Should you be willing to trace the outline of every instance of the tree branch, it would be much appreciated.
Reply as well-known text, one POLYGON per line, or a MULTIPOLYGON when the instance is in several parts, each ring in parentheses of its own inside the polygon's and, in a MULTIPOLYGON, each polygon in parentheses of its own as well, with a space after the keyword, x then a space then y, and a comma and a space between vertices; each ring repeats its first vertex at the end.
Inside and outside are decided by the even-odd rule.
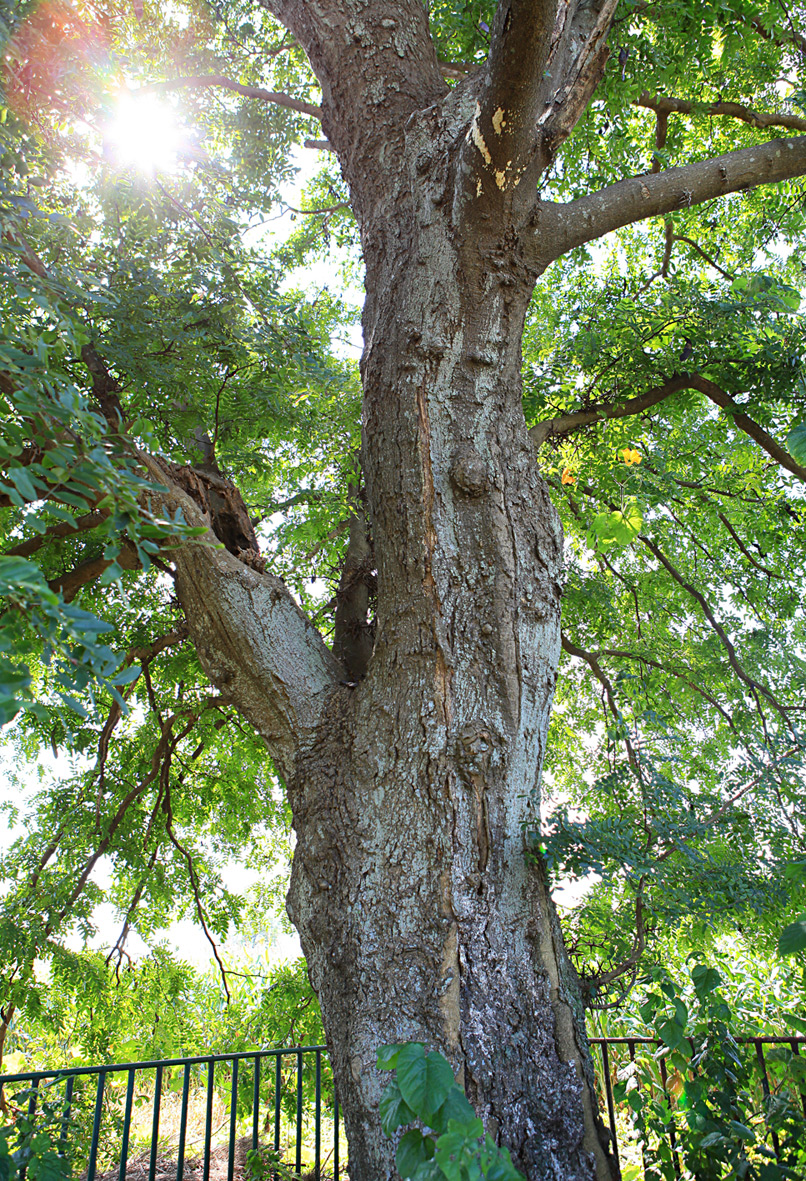
MULTIPOLYGON (((590 668, 596 678, 601 684, 607 699, 612 715, 616 721, 622 721, 622 716, 617 704, 614 687, 602 668, 596 654, 583 649, 575 644, 562 633, 561 638, 561 647, 568 654, 583 660, 590 668)), ((639 776, 639 763, 637 755, 630 738, 625 736, 624 740, 630 766, 635 773, 639 776)))
POLYGON ((49 527, 43 534, 29 539, 5 551, 6 556, 30 557, 46 544, 52 541, 73 537, 77 534, 94 529, 108 517, 108 510, 98 510, 77 518, 72 522, 63 522, 49 527))
POLYGON ((806 481, 806 467, 800 464, 757 423, 742 411, 729 395, 714 382, 698 374, 687 374, 690 387, 703 393, 713 402, 727 412, 736 426, 756 441, 776 462, 801 480, 806 481))
MULTIPOLYGON (((806 135, 787 139, 778 139, 695 163, 625 180, 568 203, 539 203, 537 215, 537 229, 533 240, 532 261, 540 270, 568 251, 625 225, 694 205, 737 191, 799 177, 806 173, 806 135)), ((530 254, 530 243, 525 239, 525 252, 530 254)))
POLYGON ((141 453, 142 460, 150 475, 170 489, 160 497, 164 507, 173 513, 180 507, 188 524, 208 527, 207 537, 190 544, 182 544, 173 551, 177 592, 189 623, 190 634, 207 675, 225 693, 265 739, 286 783, 293 777, 299 745, 316 724, 327 692, 343 678, 343 669, 279 578, 246 565, 219 544, 195 502, 175 482, 165 463, 141 453))
POLYGON ((692 389, 702 393, 715 404, 727 412, 735 426, 752 438, 781 466, 802 480, 806 482, 806 467, 800 464, 757 423, 746 414, 715 382, 696 373, 684 373, 675 375, 662 385, 622 403, 600 404, 538 423, 528 432, 536 447, 541 446, 547 439, 562 437, 584 427, 604 420, 625 417, 641 413, 673 394, 686 389, 692 389))
POLYGON ((575 3, 560 4, 550 52, 543 76, 544 109, 540 122, 554 152, 574 128, 585 110, 603 75, 609 54, 607 40, 617 6, 616 0, 579 0, 575 3))
POLYGON ((542 77, 548 56, 557 8, 557 0, 499 0, 494 20, 484 86, 471 124, 468 151, 475 156, 476 174, 485 169, 493 175, 498 190, 502 192, 518 183, 532 159, 537 139, 537 120, 541 107, 542 77))
POLYGON ((716 102, 705 104, 658 95, 652 96, 645 90, 632 104, 655 112, 659 120, 673 113, 728 117, 738 119, 755 128, 779 127, 793 130, 806 131, 806 118, 779 113, 764 113, 735 102, 716 102))
POLYGON ((662 385, 621 403, 595 405, 585 409, 540 422, 530 429, 529 434, 535 446, 540 447, 548 438, 560 438, 581 428, 603 420, 620 418, 642 413, 672 395, 688 387, 688 375, 674 376, 662 385))
POLYGON ((742 682, 755 694, 759 693, 766 698, 783 719, 786 724, 790 726, 788 711, 767 687, 753 679, 744 669, 739 660, 734 646, 724 629, 716 618, 707 601, 700 591, 687 581, 666 555, 650 538, 643 534, 638 534, 638 538, 663 566, 671 576, 698 604, 710 626, 721 642, 727 654, 729 664, 738 678, 742 682))
POLYGON ((283 92, 273 92, 260 87, 240 83, 221 75, 212 74, 181 77, 147 84, 137 89, 134 94, 171 91, 182 88, 200 89, 216 87, 225 89, 243 96, 274 104, 293 111, 311 116, 321 120, 322 114, 321 107, 295 98, 283 92))

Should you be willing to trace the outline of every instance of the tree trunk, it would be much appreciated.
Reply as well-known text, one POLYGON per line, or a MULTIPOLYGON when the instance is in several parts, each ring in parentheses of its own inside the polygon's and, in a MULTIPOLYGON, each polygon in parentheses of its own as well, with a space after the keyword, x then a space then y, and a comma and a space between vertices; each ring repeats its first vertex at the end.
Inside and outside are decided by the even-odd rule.
MULTIPOLYGON (((381 1132, 377 1102, 387 1078, 374 1067, 379 1045, 416 1040, 447 1055, 487 1128, 531 1181, 607 1181, 618 1176, 598 1116, 579 996, 541 867, 527 863, 523 828, 538 816, 540 772, 559 655, 562 537, 559 521, 537 472, 522 410, 521 337, 534 281, 550 256, 555 225, 535 203, 536 176, 550 158, 544 129, 527 152, 509 134, 518 121, 488 96, 480 107, 472 82, 445 92, 420 0, 266 0, 302 42, 323 86, 323 124, 349 182, 366 264, 363 445, 364 505, 377 567, 377 616, 371 655, 358 570, 367 571, 365 546, 350 552, 340 593, 361 592, 337 611, 336 661, 268 574, 234 568, 238 559, 209 550, 177 556, 178 588, 204 666, 265 736, 289 791, 297 839, 288 903, 321 1005, 349 1142, 350 1181, 394 1179, 394 1146, 381 1132), (299 673, 289 656, 298 646, 299 673)), ((602 31, 566 37, 559 22, 555 57, 576 53, 589 87, 602 31)), ((525 126, 531 126, 536 102, 552 103, 556 85, 537 63, 537 89, 527 87, 525 126)), ((515 56, 501 61, 501 85, 506 93, 518 49, 505 21, 515 56)), ((545 58, 553 18, 549 7, 538 49, 545 58)), ((519 19, 535 26, 528 3, 519 19)))
POLYGON ((335 689, 289 784, 298 841, 288 902, 320 1000, 349 1139, 351 1181, 394 1178, 393 1147, 382 1135, 377 1112, 385 1077, 374 1066, 380 1044, 418 1040, 447 1054, 486 1125, 531 1180, 616 1177, 598 1120, 582 1012, 543 872, 525 859, 524 828, 539 812, 539 778, 559 653, 562 536, 559 521, 537 472, 522 412, 520 342, 533 279, 494 230, 464 247, 443 201, 444 175, 428 173, 412 130, 406 148, 417 185, 403 184, 362 223, 367 279, 363 468, 378 575, 377 634, 366 677, 335 689))

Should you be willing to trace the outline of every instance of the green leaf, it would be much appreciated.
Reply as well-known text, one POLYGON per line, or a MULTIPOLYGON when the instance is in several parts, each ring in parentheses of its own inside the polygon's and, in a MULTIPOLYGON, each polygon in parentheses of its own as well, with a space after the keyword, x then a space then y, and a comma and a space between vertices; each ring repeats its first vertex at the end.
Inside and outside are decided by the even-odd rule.
POLYGON ((446 1131, 450 1120, 459 1123, 468 1123, 476 1118, 475 1112, 458 1083, 454 1084, 450 1089, 443 1103, 429 1120, 429 1124, 435 1131, 440 1132, 446 1131))
POLYGON ((390 1136, 400 1127, 412 1123, 416 1115, 403 1098, 397 1080, 392 1080, 385 1089, 380 1100, 379 1109, 382 1127, 386 1135, 390 1136))
POLYGON ((391 1044, 380 1046, 376 1053, 376 1062, 378 1070, 388 1071, 396 1069, 401 1045, 391 1044))
POLYGON ((434 1154, 434 1142, 432 1138, 424 1136, 420 1130, 412 1129, 403 1135, 398 1145, 395 1158, 398 1171, 403 1181, 408 1181, 415 1173, 419 1165, 431 1159, 434 1154))
POLYGON ((785 927, 779 936, 778 945, 778 954, 785 957, 806 951, 806 913, 785 927))
POLYGON ((785 441, 787 450, 799 464, 806 465, 806 421, 802 421, 794 425, 787 434, 785 441))
POLYGON ((454 1082, 453 1070, 443 1056, 436 1052, 426 1053, 422 1043, 409 1043, 401 1048, 398 1059, 397 1078, 403 1098, 419 1118, 426 1120, 441 1106, 454 1082))

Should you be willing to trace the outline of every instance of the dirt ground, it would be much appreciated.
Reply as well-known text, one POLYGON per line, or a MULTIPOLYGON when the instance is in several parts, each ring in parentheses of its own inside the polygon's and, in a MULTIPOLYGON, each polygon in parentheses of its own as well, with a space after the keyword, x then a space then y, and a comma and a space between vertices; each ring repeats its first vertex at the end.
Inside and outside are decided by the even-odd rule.
MULTIPOLYGON (((227 1181, 228 1171, 228 1146, 211 1148, 209 1181, 227 1181)), ((247 1164, 247 1153, 251 1146, 251 1136, 245 1136, 235 1141, 235 1154, 233 1181, 248 1181, 247 1164)), ((126 1181, 148 1181, 150 1160, 150 1153, 145 1153, 129 1159, 126 1170, 126 1181)), ((156 1161, 155 1181, 176 1181, 176 1159, 158 1153, 156 1161)), ((203 1154, 185 1159, 182 1181, 203 1181, 204 1157, 203 1154)), ((96 1175, 96 1181, 118 1181, 118 1167, 96 1175)), ((323 1162, 318 1181, 332 1181, 332 1173, 327 1164, 323 1162)), ((315 1172, 303 1173, 301 1181, 317 1181, 315 1172)), ((347 1173, 340 1168, 339 1181, 349 1181, 347 1173)))

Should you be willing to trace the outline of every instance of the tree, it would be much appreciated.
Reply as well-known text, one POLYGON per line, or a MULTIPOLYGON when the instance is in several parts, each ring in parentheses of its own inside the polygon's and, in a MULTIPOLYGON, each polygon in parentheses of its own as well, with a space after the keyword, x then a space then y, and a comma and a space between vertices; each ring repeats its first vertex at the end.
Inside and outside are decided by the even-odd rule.
MULTIPOLYGON (((539 815, 540 775, 561 648, 563 533, 552 495, 579 524, 564 650, 589 668, 604 693, 611 748, 623 750, 634 802, 616 799, 646 860, 664 861, 710 832, 744 795, 728 781, 747 750, 801 853, 803 828, 791 804, 802 743, 797 726, 802 616, 782 587, 780 634, 752 636, 740 654, 734 632, 764 606, 752 592, 730 625, 721 619, 719 565, 703 553, 706 594, 687 571, 698 551, 675 553, 672 528, 697 533, 700 514, 724 528, 739 591, 760 575, 769 545, 781 563, 804 513, 792 486, 806 474, 797 385, 802 365, 791 259, 758 256, 774 224, 784 245, 798 232, 806 147, 806 119, 777 109, 784 89, 796 106, 803 48, 798 11, 739 0, 731 7, 505 0, 453 9, 411 0, 265 0, 286 35, 252 6, 219 5, 206 43, 173 27, 174 62, 147 85, 192 96, 237 95, 244 104, 206 117, 231 141, 232 186, 212 167, 132 193, 100 188, 97 207, 73 209, 83 245, 41 223, 30 193, 8 205, 6 320, 2 383, 15 428, 6 464, 14 577, 22 582, 6 618, 15 703, 34 692, 13 655, 33 633, 62 666, 36 675, 53 692, 94 683, 109 712, 72 742, 98 749, 94 768, 39 808, 51 842, 18 845, 15 862, 28 900, 48 877, 51 903, 15 934, 8 925, 9 985, 23 995, 33 956, 70 916, 90 916, 92 867, 114 847, 126 924, 145 902, 184 888, 203 924, 222 930, 238 903, 209 893, 178 826, 220 822, 223 841, 248 840, 271 790, 212 801, 220 760, 234 771, 265 742, 289 800, 297 840, 288 903, 319 998, 350 1142, 351 1177, 373 1180, 395 1174, 376 1111, 383 1079, 373 1068, 377 1046, 417 1039, 447 1054, 478 1111, 531 1179, 617 1176, 597 1114, 581 999, 538 852, 524 857, 524 836, 539 815), (366 273, 360 457, 353 448, 357 417, 349 370, 327 348, 338 310, 288 305, 240 242, 231 207, 267 208, 254 176, 317 119, 348 189, 366 273), (252 517, 276 487, 317 507, 319 536, 348 516, 329 644, 261 551, 252 517), (702 730, 718 748, 722 774, 672 794, 665 728, 649 698, 700 699, 702 730), (84 636, 96 615, 126 613, 114 586, 148 567, 136 621, 128 614, 126 671, 84 636), (663 219, 661 247, 635 229, 624 237, 622 273, 600 284, 577 266, 585 245, 650 218, 663 219), (664 579, 667 652, 645 647, 640 600, 664 579), (271 367, 309 385, 310 416, 271 403, 271 367), (639 648, 605 642, 628 598, 635 600, 639 648), (682 842, 655 822, 686 798, 695 816, 682 842), (728 473, 748 474, 737 491, 709 484, 705 452, 728 473), (654 732, 662 766, 652 779, 635 733, 654 732), (635 693, 607 672, 612 659, 641 670, 635 693), (294 441, 280 475, 275 442, 285 429, 294 441), (700 266, 690 279, 673 268, 681 248, 700 266), (744 535, 751 514, 766 530, 758 547, 744 535), (53 545, 66 539, 77 564, 66 568, 53 545), (694 435, 701 444, 687 473, 682 454, 694 435), (222 727, 234 747, 208 755, 222 727), (119 728, 127 700, 144 714, 119 728), (252 147, 250 189, 237 169, 252 147), (271 72, 294 93, 257 84, 271 72), (326 463, 331 479, 299 480, 326 463)), ((14 141, 8 190, 39 152, 48 169, 55 145, 14 123, 33 110, 48 128, 96 102, 86 55, 65 71, 58 46, 85 41, 90 13, 68 8, 57 33, 50 16, 15 24, 7 83, 14 141)), ((69 700, 41 704, 26 733, 66 742, 69 700)), ((631 965, 644 947, 646 873, 637 859, 625 887, 636 909, 631 965)), ((99 60, 125 17, 101 10, 99 60)), ((157 13, 127 41, 148 60, 157 13)))

